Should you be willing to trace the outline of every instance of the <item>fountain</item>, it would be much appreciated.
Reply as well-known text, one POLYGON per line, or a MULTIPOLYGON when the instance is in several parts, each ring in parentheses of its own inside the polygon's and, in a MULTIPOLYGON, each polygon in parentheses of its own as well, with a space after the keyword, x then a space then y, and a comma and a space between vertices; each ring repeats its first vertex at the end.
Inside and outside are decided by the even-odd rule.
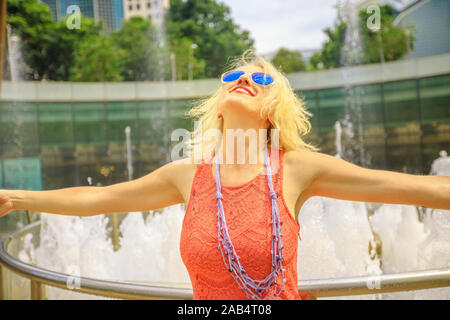
MULTIPOLYGON (((42 187, 42 180, 40 176, 41 164, 39 157, 30 157, 30 148, 24 148, 27 144, 35 147, 39 144, 38 139, 31 131, 28 125, 29 119, 35 116, 34 109, 25 103, 18 101, 10 101, 1 105, 4 110, 2 114, 2 130, 0 134, 0 144, 6 146, 6 150, 2 151, 3 163, 3 178, 4 188, 9 189, 25 189, 40 190, 42 187)), ((19 82, 24 80, 25 76, 29 69, 24 60, 22 50, 22 45, 20 37, 15 33, 11 26, 7 23, 6 28, 6 49, 5 60, 8 62, 5 64, 6 78, 9 76, 10 82, 6 91, 3 85, 0 90, 7 95, 20 98, 21 94, 19 82)), ((16 215, 5 218, 6 230, 16 224, 21 227, 27 220, 30 221, 30 216, 27 217, 23 211, 16 215)))
MULTIPOLYGON (((354 202, 321 197, 312 197, 304 204, 299 213, 302 239, 299 243, 298 266, 298 280, 365 275, 378 275, 383 273, 400 272, 447 267, 450 260, 450 216, 447 210, 425 209, 421 215, 415 206, 354 202)), ((115 245, 108 217, 104 215, 89 217, 75 217, 41 213, 41 225, 38 239, 30 233, 24 237, 23 247, 18 256, 21 261, 66 274, 101 279, 139 283, 161 283, 183 287, 190 287, 189 277, 179 252, 180 231, 185 211, 184 205, 180 204, 146 213, 142 212, 132 212, 124 214, 120 226, 120 247, 115 245)), ((349 88, 347 102, 350 107, 344 119, 336 123, 336 157, 347 159, 358 157, 360 163, 366 165, 360 123, 351 116, 361 112, 358 97, 362 94, 349 88), (352 151, 342 139, 344 134, 355 139, 357 147, 352 151), (356 126, 356 134, 352 135, 356 126)), ((353 299, 450 299, 450 287, 427 290, 359 296, 353 299)), ((44 293, 48 299, 96 299, 100 297, 47 286, 44 293)), ((431 174, 449 175, 450 165, 446 153, 441 152, 441 157, 433 164, 431 174)), ((131 129, 126 127, 127 164, 130 180, 133 175, 130 138, 131 129)), ((26 280, 18 276, 12 276, 13 284, 22 288, 26 280)), ((89 186, 93 184, 92 178, 88 177, 89 186)), ((349 72, 346 67, 342 72, 349 72)))
POLYGON ((126 137, 127 155, 127 164, 128 174, 128 178, 130 181, 133 180, 133 173, 132 154, 131 135, 131 130, 130 126, 127 126, 125 130, 126 137))
MULTIPOLYGON (((450 219, 448 211, 428 209, 421 222, 414 206, 381 204, 368 219, 365 204, 361 202, 354 202, 314 196, 308 200, 301 209, 299 216, 302 239, 299 243, 298 268, 299 280, 380 274, 382 264, 383 274, 446 267, 450 257, 450 219), (373 232, 378 233, 382 248, 382 255, 374 253, 373 232)), ((155 211, 146 215, 141 212, 128 213, 120 225, 120 248, 116 251, 109 235, 108 220, 105 215, 89 217, 72 217, 41 213, 40 246, 35 246, 31 233, 25 237, 23 250, 19 254, 20 260, 54 271, 94 278, 139 283, 162 283, 179 287, 189 287, 189 277, 179 254, 179 245, 181 226, 185 210, 182 204, 164 208, 163 214, 155 211)), ((450 299, 450 288, 424 290, 351 297, 355 299, 450 299)), ((46 296, 50 299, 85 299, 98 297, 50 287, 46 287, 46 296)))
MULTIPOLYGON (((12 86, 10 90, 12 90, 11 94, 18 97, 19 89, 17 85, 16 85, 18 81, 23 80, 23 73, 25 62, 24 64, 20 41, 19 37, 13 33, 11 27, 7 24, 7 30, 8 58, 11 81, 12 86)), ((11 115, 16 124, 13 128, 14 131, 11 133, 10 137, 15 147, 13 153, 15 157, 20 158, 23 156, 23 135, 20 134, 23 126, 23 122, 22 117, 19 116, 19 109, 14 101, 11 111, 11 115)))
POLYGON ((447 153, 445 150, 441 150, 439 154, 440 157, 438 159, 434 160, 431 166, 430 175, 434 175, 449 176, 450 178, 450 157, 448 157, 447 153))
POLYGON ((358 10, 355 2, 350 0, 345 0, 347 1, 338 7, 340 17, 346 23, 345 38, 343 46, 341 50, 341 59, 340 63, 342 67, 340 69, 343 74, 346 96, 346 105, 345 114, 341 122, 345 139, 344 143, 346 148, 341 150, 343 159, 349 160, 358 165, 365 166, 370 165, 366 159, 363 137, 362 116, 362 106, 361 99, 364 94, 363 90, 361 86, 355 86, 351 84, 351 67, 362 63, 363 51, 359 24, 358 10))
MULTIPOLYGON (((313 197, 304 204, 299 215, 302 239, 299 243, 298 268, 299 280, 380 274, 446 267, 450 257, 450 217, 448 211, 428 209, 421 222, 414 206, 379 204, 369 212, 367 204, 320 197, 313 197)), ((146 215, 141 212, 128 213, 120 225, 120 249, 116 250, 109 236, 108 221, 104 215, 89 217, 71 217, 41 213, 40 245, 35 247, 30 233, 25 239, 24 248, 18 257, 23 261, 54 271, 88 277, 139 283, 162 283, 176 285, 180 287, 189 287, 189 277, 179 254, 179 238, 185 209, 183 205, 176 205, 164 209, 162 214, 156 211, 146 215)), ((450 288, 351 297, 355 299, 449 299, 450 288)), ((49 299, 100 298, 48 286, 45 293, 49 299)), ((450 165, 442 152, 434 168, 435 174, 442 175, 450 169, 450 165)), ((336 145, 340 145, 340 134, 336 145)))

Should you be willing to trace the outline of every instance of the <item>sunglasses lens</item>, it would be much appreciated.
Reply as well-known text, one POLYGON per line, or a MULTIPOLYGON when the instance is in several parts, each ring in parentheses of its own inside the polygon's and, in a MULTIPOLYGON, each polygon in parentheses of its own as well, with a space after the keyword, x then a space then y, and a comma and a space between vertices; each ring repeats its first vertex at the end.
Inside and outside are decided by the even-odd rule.
POLYGON ((273 77, 267 74, 263 73, 254 73, 252 76, 253 81, 258 84, 265 85, 272 84, 274 81, 273 77))
POLYGON ((227 73, 223 76, 222 80, 225 82, 228 82, 237 80, 245 73, 241 71, 233 71, 228 73, 227 73))

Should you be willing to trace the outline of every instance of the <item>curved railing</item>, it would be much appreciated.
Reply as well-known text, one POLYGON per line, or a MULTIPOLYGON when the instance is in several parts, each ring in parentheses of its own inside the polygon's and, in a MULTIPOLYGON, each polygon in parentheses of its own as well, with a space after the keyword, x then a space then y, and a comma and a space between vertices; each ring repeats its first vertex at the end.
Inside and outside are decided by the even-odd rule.
MULTIPOLYGON (((13 257, 8 251, 9 244, 14 240, 40 227, 40 220, 5 237, 0 240, 0 299, 6 299, 6 287, 7 281, 4 268, 30 280, 30 299, 45 299, 43 284, 68 290, 114 298, 127 299, 192 299, 192 288, 171 287, 169 283, 162 285, 132 283, 121 281, 109 281, 82 277, 78 277, 76 286, 69 286, 74 276, 48 270, 25 263, 13 257)), ((358 295, 426 289, 450 286, 450 268, 392 274, 385 274, 377 276, 365 276, 316 280, 303 280, 298 282, 298 289, 303 293, 308 293, 313 297, 325 297, 358 295)))

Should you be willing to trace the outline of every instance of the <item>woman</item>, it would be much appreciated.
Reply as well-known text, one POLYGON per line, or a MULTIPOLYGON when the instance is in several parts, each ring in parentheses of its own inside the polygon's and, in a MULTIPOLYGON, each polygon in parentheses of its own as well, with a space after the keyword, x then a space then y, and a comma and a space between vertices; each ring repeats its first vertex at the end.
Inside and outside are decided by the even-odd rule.
POLYGON ((181 235, 180 250, 193 286, 194 299, 301 299, 307 296, 297 292, 297 238, 300 229, 297 216, 304 202, 314 195, 346 200, 415 205, 450 210, 450 178, 438 176, 423 176, 363 168, 341 159, 317 152, 317 148, 304 142, 301 137, 309 132, 310 125, 303 102, 297 98, 285 77, 262 57, 254 57, 246 51, 221 78, 223 84, 216 93, 191 110, 190 115, 199 118, 201 126, 194 132, 193 146, 196 151, 201 145, 200 162, 197 153, 185 159, 175 160, 136 180, 103 187, 78 187, 47 191, 0 190, 0 217, 15 209, 22 209, 66 215, 86 216, 115 212, 147 211, 185 202, 186 208, 181 235), (244 151, 232 147, 231 139, 226 132, 264 132, 243 140, 244 151), (204 138, 209 129, 217 129, 221 135, 213 142, 204 138), (257 149, 251 149, 253 141, 257 144, 257 149))

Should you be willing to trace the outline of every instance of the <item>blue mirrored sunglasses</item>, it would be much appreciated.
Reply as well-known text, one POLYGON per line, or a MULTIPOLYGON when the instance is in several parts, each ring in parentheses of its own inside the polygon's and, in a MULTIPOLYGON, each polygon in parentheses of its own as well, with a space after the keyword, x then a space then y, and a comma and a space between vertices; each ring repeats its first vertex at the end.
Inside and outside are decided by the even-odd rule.
MULTIPOLYGON (((262 73, 253 73, 252 72, 251 77, 254 83, 266 86, 272 84, 274 81, 273 77, 268 74, 262 73)), ((245 74, 245 72, 243 71, 231 71, 222 75, 221 80, 223 82, 230 82, 238 80, 241 76, 245 74)))

